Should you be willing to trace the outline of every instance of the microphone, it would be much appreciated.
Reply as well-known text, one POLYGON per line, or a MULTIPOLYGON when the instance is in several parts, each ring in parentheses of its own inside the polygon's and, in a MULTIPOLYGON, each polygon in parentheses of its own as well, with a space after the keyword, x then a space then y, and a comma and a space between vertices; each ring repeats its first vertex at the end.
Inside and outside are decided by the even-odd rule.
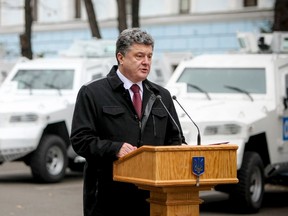
POLYGON ((197 129, 198 134, 197 135, 197 145, 201 145, 201 137, 199 128, 195 122, 194 122, 190 116, 178 101, 176 97, 176 95, 175 97, 173 94, 172 99, 176 101, 181 108, 186 114, 197 129))
POLYGON ((179 134, 178 133, 180 145, 182 144, 182 140, 181 131, 179 126, 169 111, 164 103, 163 104, 162 97, 159 95, 156 96, 156 97, 161 103, 164 108, 168 114, 170 118, 173 122, 177 129, 179 134))

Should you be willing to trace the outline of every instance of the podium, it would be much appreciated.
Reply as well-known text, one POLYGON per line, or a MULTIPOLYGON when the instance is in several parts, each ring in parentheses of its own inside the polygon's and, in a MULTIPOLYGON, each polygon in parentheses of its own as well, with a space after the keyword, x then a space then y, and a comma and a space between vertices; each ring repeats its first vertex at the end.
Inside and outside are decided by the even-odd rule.
POLYGON ((135 151, 125 156, 114 162, 113 167, 113 179, 116 181, 126 182, 135 184, 139 189, 150 190, 150 197, 148 201, 150 204, 150 216, 199 216, 199 205, 203 202, 199 197, 199 191, 209 190, 218 184, 233 184, 238 183, 237 172, 236 153, 238 146, 230 144, 220 144, 218 145, 201 145, 193 146, 189 145, 175 146, 142 146, 135 151))

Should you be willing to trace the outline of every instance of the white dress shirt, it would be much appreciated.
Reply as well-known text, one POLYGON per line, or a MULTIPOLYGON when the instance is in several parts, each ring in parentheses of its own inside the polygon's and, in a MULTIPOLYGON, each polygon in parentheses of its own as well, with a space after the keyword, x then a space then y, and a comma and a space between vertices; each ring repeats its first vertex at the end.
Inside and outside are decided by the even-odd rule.
POLYGON ((124 76, 119 70, 118 68, 117 72, 116 72, 121 81, 124 83, 124 87, 126 90, 127 88, 130 94, 131 99, 131 101, 133 97, 133 93, 131 89, 130 88, 133 84, 137 84, 139 86, 140 90, 141 100, 143 97, 143 88, 142 81, 137 83, 134 83, 124 76))

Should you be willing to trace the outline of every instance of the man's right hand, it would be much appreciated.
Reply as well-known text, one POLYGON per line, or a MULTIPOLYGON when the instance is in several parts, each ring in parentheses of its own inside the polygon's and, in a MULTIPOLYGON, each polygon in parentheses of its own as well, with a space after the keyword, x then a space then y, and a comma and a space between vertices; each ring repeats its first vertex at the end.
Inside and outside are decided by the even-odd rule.
POLYGON ((124 156, 131 152, 136 150, 138 148, 128 143, 124 143, 120 149, 117 155, 115 155, 119 158, 120 158, 124 156))

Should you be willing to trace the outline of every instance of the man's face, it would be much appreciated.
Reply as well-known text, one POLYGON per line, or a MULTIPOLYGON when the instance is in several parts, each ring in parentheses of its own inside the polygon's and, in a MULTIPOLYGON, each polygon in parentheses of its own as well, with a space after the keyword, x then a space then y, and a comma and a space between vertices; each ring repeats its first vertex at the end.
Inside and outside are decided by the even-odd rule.
POLYGON ((120 53, 116 54, 119 62, 119 68, 120 72, 130 80, 135 83, 142 81, 146 79, 150 71, 151 64, 152 58, 153 50, 151 45, 137 44, 133 44, 127 52, 125 56, 124 56, 120 53))

